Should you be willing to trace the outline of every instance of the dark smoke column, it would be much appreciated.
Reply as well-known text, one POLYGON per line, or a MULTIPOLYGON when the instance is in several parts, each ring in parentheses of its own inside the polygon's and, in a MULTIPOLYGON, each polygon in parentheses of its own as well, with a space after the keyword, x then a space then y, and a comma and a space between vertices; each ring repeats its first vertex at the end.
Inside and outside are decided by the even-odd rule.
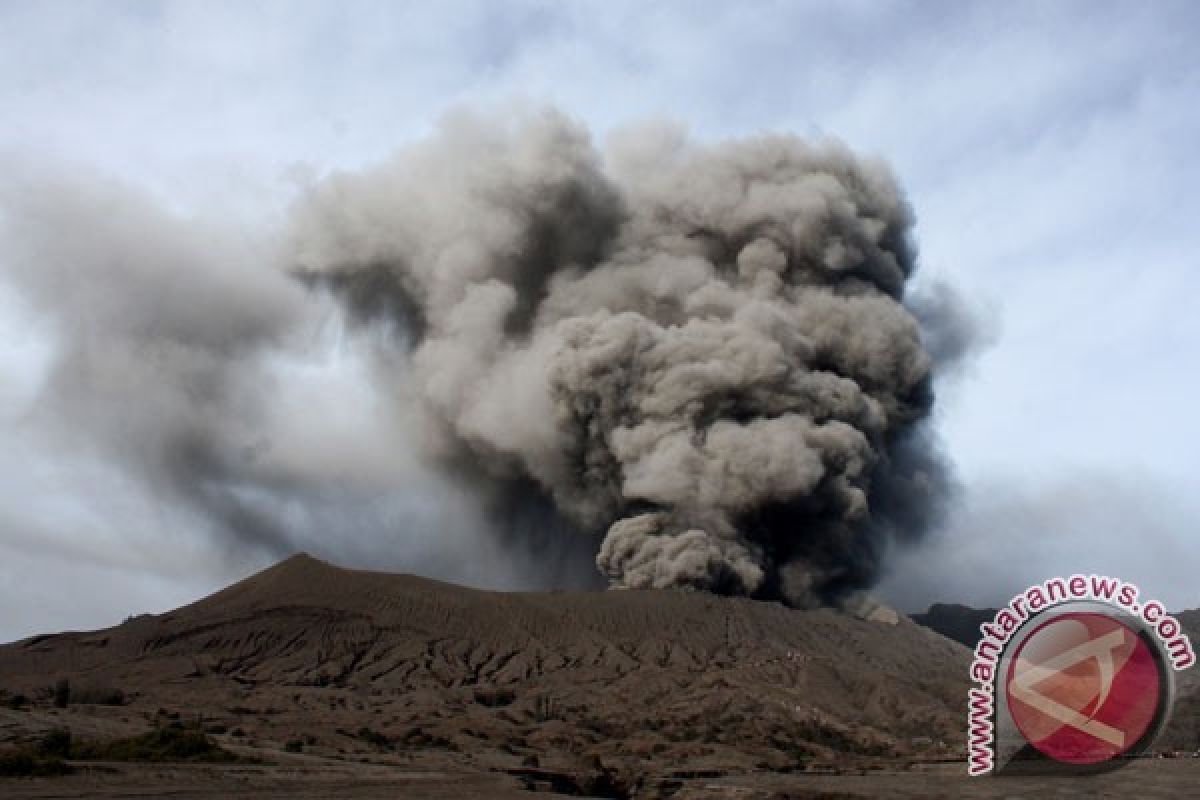
POLYGON ((923 424, 931 409, 931 363, 917 320, 904 303, 904 286, 914 267, 910 208, 884 165, 857 159, 836 143, 811 144, 788 136, 764 136, 705 147, 663 128, 623 134, 601 159, 584 129, 548 112, 513 125, 464 116, 449 119, 437 136, 371 171, 331 177, 317 186, 296 213, 295 260, 303 271, 334 287, 356 314, 397 324, 396 399, 421 415, 428 457, 493 490, 534 482, 573 527, 606 534, 595 561, 616 587, 687 587, 784 599, 795 606, 831 602, 874 582, 889 542, 921 534, 946 479, 923 424))

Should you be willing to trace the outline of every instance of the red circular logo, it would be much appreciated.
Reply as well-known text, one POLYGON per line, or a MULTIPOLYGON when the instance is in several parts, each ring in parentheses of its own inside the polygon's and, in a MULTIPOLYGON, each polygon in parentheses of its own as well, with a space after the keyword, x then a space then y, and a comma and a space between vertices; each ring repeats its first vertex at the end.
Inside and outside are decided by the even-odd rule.
POLYGON ((1049 758, 1073 764, 1097 764, 1131 751, 1146 733, 1157 715, 1163 688, 1156 659, 1145 641, 1133 630, 1115 618, 1100 613, 1076 612, 1059 615, 1037 627, 1020 645, 1009 665, 1006 690, 1011 717, 1026 740, 1049 758))

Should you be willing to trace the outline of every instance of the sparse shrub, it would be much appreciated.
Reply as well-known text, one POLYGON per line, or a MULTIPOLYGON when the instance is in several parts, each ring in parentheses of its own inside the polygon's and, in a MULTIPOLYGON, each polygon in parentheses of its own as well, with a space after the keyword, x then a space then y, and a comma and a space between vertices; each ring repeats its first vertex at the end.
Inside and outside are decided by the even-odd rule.
POLYGON ((407 747, 418 748, 440 748, 454 751, 458 750, 458 746, 451 740, 439 735, 429 732, 419 726, 411 729, 403 736, 403 742, 407 747))
POLYGON ((238 727, 233 729, 230 735, 234 737, 241 738, 246 736, 245 732, 242 728, 238 727))
POLYGON ((589 728, 601 736, 608 739, 620 739, 624 738, 624 727, 613 721, 596 718, 587 718, 580 721, 580 725, 589 728))
POLYGON ((285 743, 284 750, 290 753, 299 753, 303 752, 304 746, 304 742, 299 739, 291 739, 285 743))
POLYGON ((359 729, 357 736, 364 741, 380 749, 386 749, 390 747, 392 743, 390 739, 384 734, 364 726, 359 729))
POLYGON ((70 758, 72 749, 72 735, 69 730, 61 729, 56 729, 48 732, 44 735, 39 745, 40 755, 63 758, 70 758))
POLYGON ((28 706, 30 701, 24 694, 19 693, 15 693, 6 698, 5 705, 12 710, 19 710, 28 706))
POLYGON ((32 753, 24 749, 8 749, 0 752, 0 776, 11 777, 27 777, 35 774, 35 759, 32 753))
POLYGON ((0 776, 9 777, 35 777, 65 775, 74 770, 62 760, 71 756, 71 733, 65 730, 54 730, 47 733, 35 747, 16 747, 0 750, 0 776))
POLYGON ((475 689, 474 698, 477 703, 486 707, 503 707, 511 704, 516 700, 516 695, 514 691, 510 689, 497 688, 485 689, 475 689))
POLYGON ((53 690, 53 703, 56 708, 66 708, 70 702, 71 698, 71 692, 69 680, 65 678, 61 678, 56 683, 53 690))
POLYGON ((125 694, 122 690, 110 687, 98 686, 81 686, 70 690, 70 702, 76 704, 83 704, 117 706, 124 705, 127 699, 125 694))
POLYGON ((0 751, 0 777, 43 777, 69 774, 73 769, 59 758, 55 757, 43 757, 25 748, 17 748, 0 751))
POLYGON ((562 710, 560 704, 551 697, 545 695, 541 695, 536 698, 533 714, 534 718, 537 722, 544 722, 562 718, 562 710))
POLYGON ((167 726, 133 737, 97 742, 82 743, 71 748, 72 756, 77 759, 88 760, 143 762, 187 762, 220 763, 244 761, 241 757, 224 749, 201 731, 173 726, 167 726))

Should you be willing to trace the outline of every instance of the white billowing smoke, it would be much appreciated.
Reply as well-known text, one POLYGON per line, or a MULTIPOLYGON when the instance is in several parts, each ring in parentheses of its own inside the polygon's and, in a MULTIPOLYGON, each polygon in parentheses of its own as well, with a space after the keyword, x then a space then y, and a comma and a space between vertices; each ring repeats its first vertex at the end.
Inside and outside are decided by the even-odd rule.
POLYGON ((506 125, 462 114, 447 120, 437 135, 373 169, 325 178, 299 199, 288 235, 287 261, 305 283, 331 291, 358 322, 391 331, 390 346, 404 353, 402 374, 390 374, 381 359, 380 380, 398 386, 394 402, 421 416, 421 456, 506 505, 549 499, 555 536, 601 536, 595 563, 616 587, 686 587, 775 598, 800 606, 837 601, 875 581, 890 542, 918 537, 937 512, 949 480, 928 428, 933 362, 961 355, 958 311, 944 294, 925 304, 906 302, 905 287, 915 265, 911 210, 884 164, 856 158, 839 144, 765 135, 706 147, 691 143, 672 128, 646 128, 617 135, 602 157, 582 127, 551 111, 506 125))

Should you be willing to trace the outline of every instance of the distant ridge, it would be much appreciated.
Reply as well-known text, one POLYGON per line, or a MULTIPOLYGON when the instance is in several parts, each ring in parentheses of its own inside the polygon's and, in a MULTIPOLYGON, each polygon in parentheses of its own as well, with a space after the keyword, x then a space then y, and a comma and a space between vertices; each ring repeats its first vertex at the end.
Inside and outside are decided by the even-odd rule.
POLYGON ((993 620, 998 609, 990 608, 975 609, 964 605, 944 603, 934 603, 926 612, 909 615, 913 621, 939 633, 972 649, 981 637, 980 625, 993 620))
MULTIPOLYGON (((993 620, 1000 609, 992 608, 974 608, 960 604, 942 603, 933 603, 926 612, 910 614, 912 621, 973 649, 981 637, 980 625, 993 620)), ((1200 609, 1179 612, 1174 614, 1196 643, 1200 643, 1200 609)))

